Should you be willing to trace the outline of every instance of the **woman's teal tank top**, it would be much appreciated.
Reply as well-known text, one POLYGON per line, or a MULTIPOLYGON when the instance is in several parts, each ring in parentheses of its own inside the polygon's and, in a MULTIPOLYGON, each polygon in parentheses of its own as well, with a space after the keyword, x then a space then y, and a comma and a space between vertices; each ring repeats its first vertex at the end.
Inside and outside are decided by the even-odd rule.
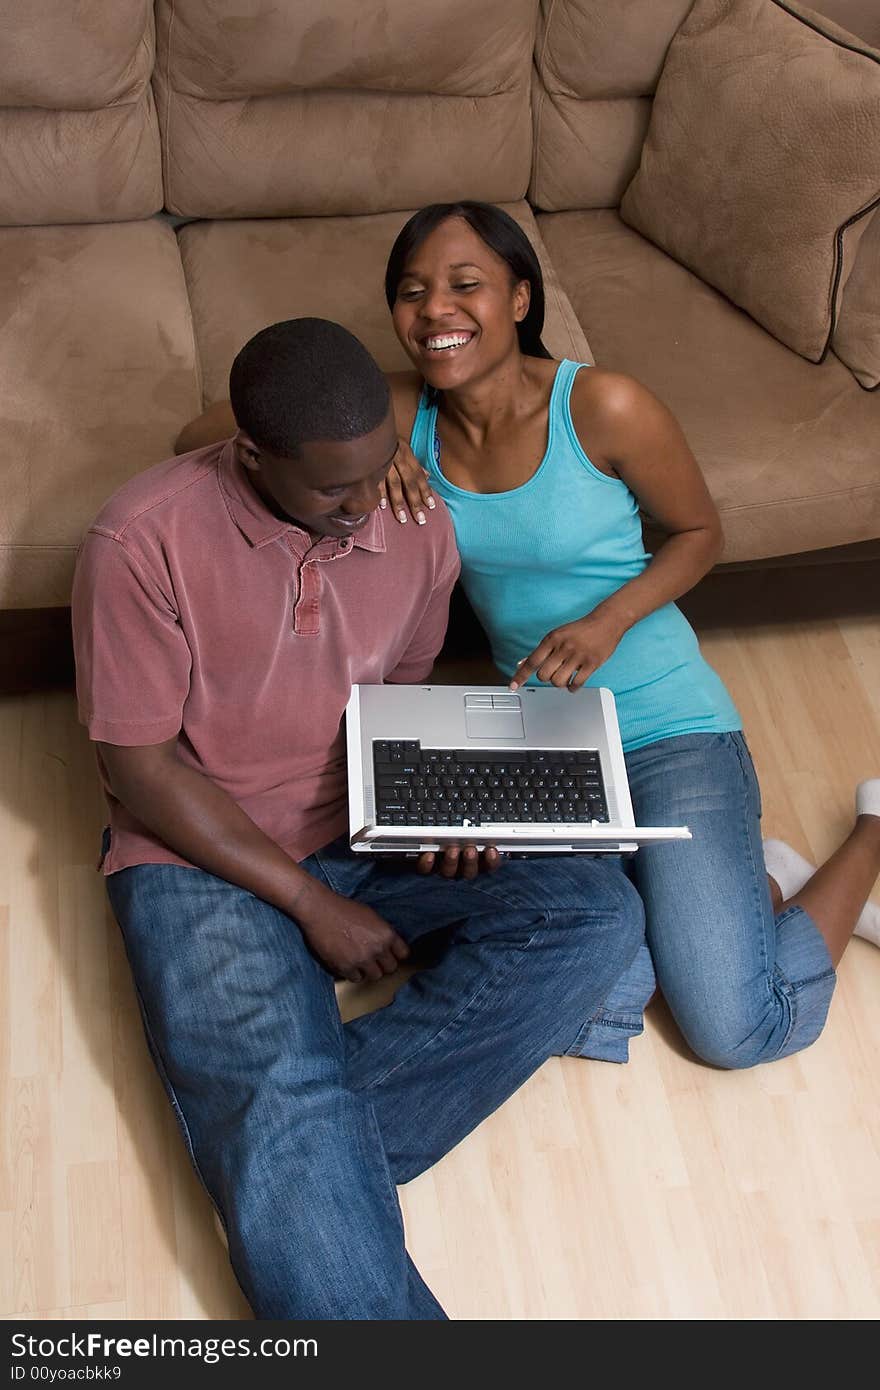
MULTIPOLYGON (((508 677, 551 628, 582 617, 645 568, 651 557, 645 552, 637 502, 627 485, 596 470, 581 447, 570 415, 570 393, 580 364, 563 359, 558 368, 550 400, 546 455, 532 478, 517 489, 487 495, 461 489, 443 477, 435 444, 436 406, 422 393, 411 435, 411 447, 451 512, 461 556, 463 587, 488 636, 497 668, 508 677)), ((624 636, 612 656, 589 678, 587 685, 609 687, 614 693, 625 751, 668 737, 699 732, 727 732, 742 728, 738 713, 722 681, 701 655, 695 633, 676 605, 670 603, 636 623, 624 636)))

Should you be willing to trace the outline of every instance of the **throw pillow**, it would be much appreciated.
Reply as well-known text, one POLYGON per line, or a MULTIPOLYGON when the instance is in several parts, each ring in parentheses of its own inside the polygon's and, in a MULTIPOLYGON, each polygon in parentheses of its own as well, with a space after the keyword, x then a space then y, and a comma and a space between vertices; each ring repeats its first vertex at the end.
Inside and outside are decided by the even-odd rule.
POLYGON ((873 215, 861 241, 855 263, 846 285, 832 342, 833 351, 848 366, 862 386, 870 390, 880 386, 880 210, 873 215))
POLYGON ((813 362, 822 359, 832 335, 839 304, 869 213, 880 204, 880 53, 814 13, 779 0, 697 0, 671 43, 658 86, 640 165, 621 203, 621 218, 727 296, 784 343, 813 362))

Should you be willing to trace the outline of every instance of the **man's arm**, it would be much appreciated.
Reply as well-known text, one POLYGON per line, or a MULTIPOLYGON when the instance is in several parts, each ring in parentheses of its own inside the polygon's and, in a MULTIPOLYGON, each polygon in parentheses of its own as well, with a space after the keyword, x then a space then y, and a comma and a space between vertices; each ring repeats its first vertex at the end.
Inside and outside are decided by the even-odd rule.
POLYGON ((176 738, 159 744, 133 747, 98 743, 113 794, 135 817, 178 854, 213 875, 240 886, 283 911, 298 923, 313 951, 333 973, 353 981, 376 980, 393 971, 409 953, 406 943, 374 911, 331 892, 291 859, 271 838, 264 834, 224 790, 178 758, 176 738))
POLYGON ((322 888, 248 818, 227 792, 178 757, 178 740, 191 681, 192 657, 174 602, 174 584, 158 563, 129 548, 112 528, 92 527, 78 555, 71 599, 80 716, 101 751, 108 783, 125 808, 175 852, 193 864, 257 894, 296 919, 313 950, 331 971, 351 979, 378 978, 406 955, 406 946, 377 915, 322 888))

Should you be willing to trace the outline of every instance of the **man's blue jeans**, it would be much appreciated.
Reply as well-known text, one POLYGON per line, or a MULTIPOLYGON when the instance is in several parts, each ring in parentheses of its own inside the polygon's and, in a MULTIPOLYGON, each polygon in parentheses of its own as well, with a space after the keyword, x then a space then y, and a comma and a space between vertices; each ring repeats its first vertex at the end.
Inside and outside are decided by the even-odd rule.
POLYGON ((518 1088, 551 1054, 563 1052, 634 957, 644 930, 641 902, 616 861, 573 856, 507 861, 496 874, 469 881, 417 876, 410 868, 354 855, 338 840, 303 865, 336 892, 371 906, 408 941, 445 927, 447 936, 441 959, 406 981, 389 1006, 342 1026, 331 977, 311 955, 294 921, 253 895, 198 869, 158 864, 125 869, 107 878, 109 897, 123 932, 150 1046, 198 1173, 226 1223, 232 1265, 256 1316, 262 1319, 442 1319, 444 1313, 407 1256, 395 1184, 404 1183, 437 1161, 518 1088))
POLYGON ((629 869, 646 907, 646 941, 631 966, 569 1048, 570 1055, 626 1062, 629 1037, 642 1032, 642 1011, 657 983, 686 1041, 700 1058, 720 1068, 744 1068, 789 1056, 815 1042, 825 1023, 836 979, 828 949, 818 928, 804 909, 795 905, 774 917, 763 856, 760 795, 753 764, 742 733, 673 736, 629 753, 626 762, 636 819, 643 825, 690 825, 694 839, 643 847, 633 856, 629 869))

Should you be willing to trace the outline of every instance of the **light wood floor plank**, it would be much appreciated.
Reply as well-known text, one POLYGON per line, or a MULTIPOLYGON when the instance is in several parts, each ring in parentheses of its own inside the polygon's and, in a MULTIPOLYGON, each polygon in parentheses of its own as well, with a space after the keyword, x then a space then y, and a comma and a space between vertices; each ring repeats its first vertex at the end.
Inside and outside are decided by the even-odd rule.
MULTIPOLYGON (((457 1150, 401 1192, 409 1249, 453 1318, 627 1320, 875 1319, 880 1313, 880 1112, 875 1067, 880 1052, 880 950, 856 940, 844 958, 826 1030, 813 1049, 752 1072, 722 1073, 698 1064, 679 1038, 661 1000, 652 1005, 627 1067, 554 1058, 457 1150)), ((81 1319, 250 1317, 146 1049, 125 955, 95 864, 103 810, 91 750, 78 725, 70 692, 0 700, 0 1317, 81 1319)), ((880 772, 880 622, 861 599, 834 615, 818 589, 815 619, 804 612, 804 590, 833 580, 805 573, 799 580, 744 579, 741 591, 726 580, 703 626, 704 651, 728 683, 741 711, 762 784, 765 829, 813 857, 829 853, 851 823, 853 787, 860 776, 880 772), (791 617, 775 612, 784 593, 798 601, 791 617)), ((387 999, 385 987, 339 991, 346 1016, 387 999)))

